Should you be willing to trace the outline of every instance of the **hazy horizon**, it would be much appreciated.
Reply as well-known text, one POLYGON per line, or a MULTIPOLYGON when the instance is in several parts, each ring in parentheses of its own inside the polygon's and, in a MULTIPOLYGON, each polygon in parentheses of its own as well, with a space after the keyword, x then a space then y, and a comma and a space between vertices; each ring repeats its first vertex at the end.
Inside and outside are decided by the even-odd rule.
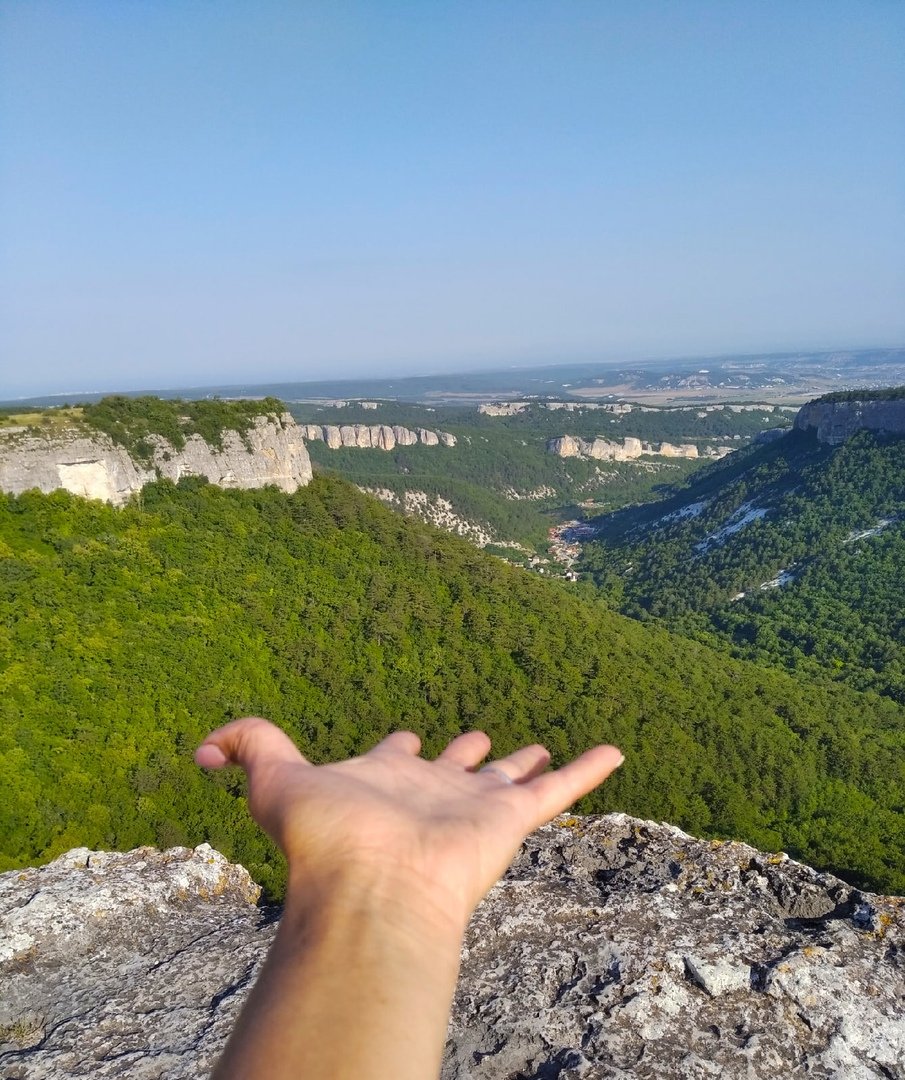
POLYGON ((680 6, 659 2, 457 6, 430 10, 417 2, 290 5, 229 0, 215 6, 11 1, 0 7, 0 109, 7 150, 0 164, 0 398, 126 389, 384 377, 589 362, 632 363, 687 357, 900 346, 905 340, 905 63, 897 44, 905 35, 905 6, 877 2, 692 0, 680 6))

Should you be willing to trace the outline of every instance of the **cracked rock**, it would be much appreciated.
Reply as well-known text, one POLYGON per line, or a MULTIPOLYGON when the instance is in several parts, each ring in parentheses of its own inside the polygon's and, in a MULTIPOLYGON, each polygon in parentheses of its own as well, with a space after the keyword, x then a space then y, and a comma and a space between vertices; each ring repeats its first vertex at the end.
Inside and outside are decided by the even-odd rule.
MULTIPOLYGON (((764 855, 741 843, 701 842, 670 826, 618 815, 561 818, 529 837, 508 873, 481 904, 468 929, 443 1063, 442 1080, 674 1080, 811 1077, 827 1080, 905 1080, 905 900, 869 895, 780 855, 764 855)), ((205 846, 192 851, 72 852, 43 868, 0 874, 0 1077, 4 1080, 67 1080, 75 1077, 190 1078, 206 1075, 221 1049, 272 940, 279 912, 257 906, 257 890, 246 873, 205 846)))

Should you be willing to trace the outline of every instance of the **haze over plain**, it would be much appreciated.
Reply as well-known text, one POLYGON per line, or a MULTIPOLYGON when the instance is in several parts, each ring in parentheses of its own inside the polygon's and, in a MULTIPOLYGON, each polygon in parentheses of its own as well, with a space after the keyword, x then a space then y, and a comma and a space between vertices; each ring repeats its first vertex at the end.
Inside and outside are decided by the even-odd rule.
POLYGON ((0 397, 46 392, 413 373, 529 363, 897 344, 905 340, 905 151, 900 120, 905 110, 905 7, 880 2, 620 4, 282 4, 265 1, 212 6, 8 3, 0 10, 0 103, 8 148, 0 177, 4 242, 0 258, 0 397))

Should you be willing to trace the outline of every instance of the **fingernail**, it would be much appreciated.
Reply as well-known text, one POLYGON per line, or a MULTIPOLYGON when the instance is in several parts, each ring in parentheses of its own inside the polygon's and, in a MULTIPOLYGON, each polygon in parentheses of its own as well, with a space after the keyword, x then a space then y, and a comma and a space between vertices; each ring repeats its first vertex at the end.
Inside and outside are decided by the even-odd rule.
POLYGON ((625 761, 625 756, 621 753, 619 759, 615 764, 614 769, 620 767, 625 761))

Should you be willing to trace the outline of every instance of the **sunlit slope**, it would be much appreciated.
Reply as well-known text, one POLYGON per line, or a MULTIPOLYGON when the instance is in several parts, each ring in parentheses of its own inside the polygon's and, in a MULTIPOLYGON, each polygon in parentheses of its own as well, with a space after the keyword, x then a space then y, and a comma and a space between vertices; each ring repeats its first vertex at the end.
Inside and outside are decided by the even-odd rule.
POLYGON ((613 604, 630 615, 662 618, 673 628, 704 636, 745 656, 783 665, 799 672, 842 680, 860 689, 872 688, 905 702, 905 456, 905 436, 883 437, 862 431, 836 448, 818 444, 813 435, 799 432, 709 468, 667 503, 624 512, 605 522, 601 540, 586 547, 585 559, 613 604))
POLYGON ((0 838, 4 867, 32 862, 77 845, 118 848, 209 840, 278 893, 283 873, 274 852, 247 821, 239 777, 203 777, 190 762, 192 748, 208 729, 237 714, 265 714, 286 727, 316 762, 356 752, 397 727, 412 727, 432 754, 452 735, 471 726, 487 730, 501 754, 530 739, 545 742, 560 761, 597 741, 615 741, 626 751, 627 764, 585 807, 663 818, 705 835, 742 837, 764 847, 783 847, 887 890, 905 889, 904 710, 889 700, 833 686, 814 686, 737 661, 611 613, 598 602, 499 563, 463 542, 396 516, 340 481, 322 479, 289 497, 275 491, 227 492, 202 484, 150 485, 139 506, 119 510, 66 495, 4 497, 0 504, 3 631, 0 838))

